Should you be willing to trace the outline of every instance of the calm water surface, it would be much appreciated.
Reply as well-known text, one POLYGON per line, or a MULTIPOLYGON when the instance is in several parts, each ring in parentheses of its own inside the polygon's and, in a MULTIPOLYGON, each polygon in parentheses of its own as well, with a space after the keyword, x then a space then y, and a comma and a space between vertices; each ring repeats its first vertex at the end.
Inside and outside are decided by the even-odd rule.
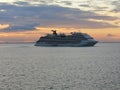
POLYGON ((94 47, 36 47, 32 45, 34 44, 0 44, 0 90, 120 90, 120 43, 99 43, 94 47))

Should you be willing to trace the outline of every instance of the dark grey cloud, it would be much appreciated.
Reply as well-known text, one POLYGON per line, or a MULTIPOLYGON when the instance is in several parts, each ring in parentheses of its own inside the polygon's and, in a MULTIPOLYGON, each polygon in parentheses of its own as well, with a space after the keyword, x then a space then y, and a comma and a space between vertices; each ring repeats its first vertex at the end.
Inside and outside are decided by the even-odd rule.
POLYGON ((14 2, 13 4, 20 6, 27 6, 31 5, 27 2, 20 1, 18 2, 14 2))
MULTIPOLYGON (((49 2, 53 2, 55 0, 31 0, 29 1, 38 2, 44 1, 49 2)), ((29 0, 24 0, 27 1, 29 0)))
POLYGON ((33 1, 35 5, 39 4, 37 5, 42 4, 46 4, 53 3, 55 1, 53 0, 33 0, 27 1, 29 0, 23 0, 29 3, 33 3, 33 1))
POLYGON ((86 4, 81 4, 78 6, 83 7, 90 7, 90 5, 86 4))
POLYGON ((72 5, 72 2, 68 1, 63 1, 59 2, 62 3, 66 5, 72 5))
POLYGON ((64 7, 50 5, 46 5, 32 6, 28 4, 25 2, 18 2, 16 3, 22 5, 20 4, 24 3, 24 5, 20 7, 19 6, 4 4, 0 4, 0 8, 6 10, 5 12, 0 12, 0 24, 4 23, 9 24, 10 24, 10 28, 3 30, 6 31, 12 31, 27 30, 31 30, 35 29, 36 26, 40 25, 41 27, 45 26, 43 27, 63 27, 80 28, 102 28, 113 27, 117 27, 104 22, 101 22, 89 21, 89 19, 109 20, 111 20, 109 21, 118 19, 115 17, 105 16, 101 16, 89 11, 84 11, 77 9, 68 8, 64 7), (26 6, 27 4, 27 8, 26 6))
POLYGON ((45 4, 46 3, 53 3, 55 1, 53 0, 39 0, 36 2, 40 2, 45 4))
POLYGON ((39 23, 32 23, 30 24, 18 25, 12 25, 8 28, 4 29, 4 32, 9 32, 20 31, 31 30, 35 30, 35 26, 39 25, 39 23))
POLYGON ((92 11, 106 11, 110 8, 108 7, 103 7, 97 6, 93 8, 96 9, 92 11))
POLYGON ((117 1, 113 1, 112 4, 113 5, 116 7, 111 11, 116 12, 120 12, 120 1, 119 0, 117 1))

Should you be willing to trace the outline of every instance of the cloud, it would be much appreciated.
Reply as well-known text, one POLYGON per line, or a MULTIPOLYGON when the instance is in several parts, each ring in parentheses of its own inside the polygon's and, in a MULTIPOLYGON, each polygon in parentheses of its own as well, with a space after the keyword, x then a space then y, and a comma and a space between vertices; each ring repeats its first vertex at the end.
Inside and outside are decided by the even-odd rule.
MULTIPOLYGON (((54 3, 54 0, 28 0, 30 1, 26 0, 23 0, 23 1, 28 3, 34 6, 35 5, 45 4, 49 4, 52 3, 50 4, 54 3)), ((17 2, 18 2, 18 1, 17 0, 17 2)))
POLYGON ((72 5, 72 2, 68 1, 63 1, 59 2, 62 3, 66 5, 72 5))
POLYGON ((83 7, 91 7, 87 4, 81 4, 78 6, 83 7))
POLYGON ((117 0, 118 1, 113 1, 112 4, 113 5, 116 7, 111 11, 115 12, 119 12, 120 14, 120 2, 117 0))
POLYGON ((13 25, 12 27, 12 25, 9 27, 5 29, 3 30, 7 32, 22 31, 31 30, 35 30, 35 28, 38 24, 39 26, 39 23, 33 23, 31 24, 18 25, 13 25))
POLYGON ((0 24, 0 30, 4 29, 9 28, 9 24, 0 24))
MULTIPOLYGON (((30 0, 32 2, 40 2, 44 1, 49 2, 53 2, 55 0, 30 0)), ((24 0, 24 1, 28 1, 29 0, 24 0)))
POLYGON ((1 12, 0 15, 0 24, 5 23, 10 25, 9 28, 3 30, 6 31, 16 31, 23 30, 21 31, 28 30, 34 30, 36 26, 53 27, 62 27, 79 28, 104 28, 117 27, 115 26, 110 24, 104 21, 105 20, 112 21, 110 20, 114 20, 118 19, 115 17, 105 16, 99 15, 89 11, 83 11, 78 9, 72 8, 63 7, 59 6, 51 5, 46 5, 32 6, 25 2, 18 2, 14 4, 16 4, 22 5, 20 4, 24 3, 22 4, 24 5, 19 7, 19 6, 7 4, 0 4, 0 8, 6 11, 7 12, 1 12), (89 21, 89 19, 94 19, 99 20, 97 19, 104 20, 101 22, 89 21), (29 6, 26 6, 27 5, 29 6))
POLYGON ((115 35, 109 33, 108 35, 107 33, 107 37, 115 37, 115 35))
POLYGON ((20 2, 13 2, 14 5, 21 6, 27 6, 31 5, 27 2, 23 1, 18 1, 20 2))
POLYGON ((59 26, 64 27, 64 26, 76 28, 104 28, 111 27, 115 27, 115 26, 105 22, 104 21, 102 22, 89 21, 89 19, 95 19, 106 20, 110 21, 108 20, 112 21, 110 20, 116 20, 117 18, 106 16, 101 16, 94 13, 88 11, 84 11, 77 9, 73 9, 61 7, 55 6, 51 6, 47 7, 44 7, 44 12, 41 11, 41 19, 42 17, 41 21, 42 21, 41 25, 50 26, 59 26))

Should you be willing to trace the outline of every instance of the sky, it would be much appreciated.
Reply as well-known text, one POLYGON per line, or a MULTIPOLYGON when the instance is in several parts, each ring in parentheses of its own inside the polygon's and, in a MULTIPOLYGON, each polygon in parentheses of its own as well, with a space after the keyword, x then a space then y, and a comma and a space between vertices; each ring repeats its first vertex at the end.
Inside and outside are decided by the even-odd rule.
POLYGON ((34 42, 38 40, 40 36, 42 36, 46 34, 47 33, 51 33, 51 30, 54 29, 58 31, 58 33, 62 32, 67 33, 74 32, 78 32, 76 31, 87 33, 93 37, 97 40, 101 42, 120 42, 120 4, 119 0, 1 0, 0 3, 0 43, 13 43, 30 42, 34 42))

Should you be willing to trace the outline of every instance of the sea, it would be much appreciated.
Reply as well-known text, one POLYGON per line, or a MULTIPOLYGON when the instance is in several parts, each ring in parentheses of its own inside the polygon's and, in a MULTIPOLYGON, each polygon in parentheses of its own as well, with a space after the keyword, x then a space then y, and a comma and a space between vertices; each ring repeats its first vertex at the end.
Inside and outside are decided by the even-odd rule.
POLYGON ((0 44, 0 90, 120 90, 120 43, 99 43, 92 47, 37 47, 33 45, 35 44, 0 44))

